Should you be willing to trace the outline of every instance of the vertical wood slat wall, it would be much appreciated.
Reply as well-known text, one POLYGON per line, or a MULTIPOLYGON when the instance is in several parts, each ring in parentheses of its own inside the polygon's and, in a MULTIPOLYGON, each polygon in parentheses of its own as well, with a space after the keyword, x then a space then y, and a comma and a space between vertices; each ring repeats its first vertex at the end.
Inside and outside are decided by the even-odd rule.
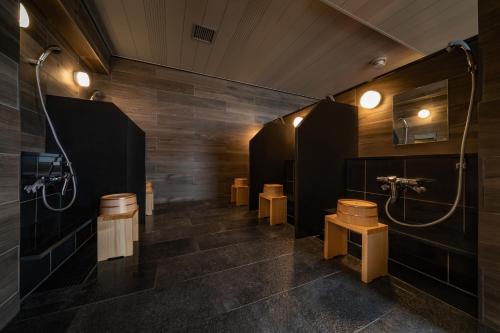
POLYGON ((500 41, 498 37, 500 33, 500 3, 496 0, 480 0, 479 5, 479 44, 482 56, 483 86, 483 93, 478 112, 479 126, 478 148, 480 168, 480 191, 478 257, 480 289, 480 319, 487 325, 500 331, 500 193, 500 57, 500 41))
POLYGON ((20 133, 20 120, 18 86, 19 45, 19 29, 17 20, 19 8, 19 0, 2 0, 0 4, 0 20, 1 24, 0 31, 0 64, 0 268, 0 329, 5 326, 19 310, 19 232, 20 228, 19 205, 19 185, 20 133))
POLYGON ((231 182, 236 177, 246 177, 248 173, 248 142, 264 123, 313 103, 314 99, 288 94, 266 89, 140 62, 116 58, 112 66, 111 76, 95 76, 94 87, 102 91, 106 100, 114 103, 146 132, 146 177, 154 183, 156 203, 224 198, 228 196, 231 182))

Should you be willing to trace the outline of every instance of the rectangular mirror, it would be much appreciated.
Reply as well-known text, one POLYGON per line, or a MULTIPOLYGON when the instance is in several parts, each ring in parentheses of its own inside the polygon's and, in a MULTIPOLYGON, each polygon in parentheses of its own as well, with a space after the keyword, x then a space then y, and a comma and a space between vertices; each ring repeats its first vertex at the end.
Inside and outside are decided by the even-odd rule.
POLYGON ((393 141, 395 145, 400 145, 432 142, 447 141, 449 137, 448 114, 448 80, 443 80, 404 92, 393 97, 393 141))

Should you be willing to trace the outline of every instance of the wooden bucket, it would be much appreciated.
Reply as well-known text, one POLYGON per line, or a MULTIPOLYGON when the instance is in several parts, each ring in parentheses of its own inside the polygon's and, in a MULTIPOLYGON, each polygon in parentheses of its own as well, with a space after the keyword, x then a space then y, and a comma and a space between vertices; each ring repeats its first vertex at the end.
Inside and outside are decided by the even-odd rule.
POLYGON ((370 227, 378 225, 378 213, 377 204, 373 202, 363 200, 355 199, 339 199, 337 206, 337 217, 341 222, 357 225, 370 227))
POLYGON ((264 193, 265 195, 274 196, 283 196, 283 185, 279 184, 264 184, 264 193))
POLYGON ((235 178, 234 181, 234 186, 248 186, 248 179, 246 178, 235 178))
POLYGON ((146 192, 148 193, 152 193, 153 191, 153 186, 151 181, 146 181, 146 192))
POLYGON ((100 215, 114 215, 121 214, 130 213, 138 209, 137 203, 137 199, 136 194, 130 193, 117 193, 119 194, 114 194, 102 196, 100 202, 100 215))

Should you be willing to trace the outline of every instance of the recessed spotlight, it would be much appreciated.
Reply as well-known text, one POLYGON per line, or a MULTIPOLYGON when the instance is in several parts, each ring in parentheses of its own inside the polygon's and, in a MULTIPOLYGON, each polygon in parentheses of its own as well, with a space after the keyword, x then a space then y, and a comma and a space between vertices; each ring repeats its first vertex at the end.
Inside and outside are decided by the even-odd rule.
POLYGON ((297 116, 299 117, 295 117, 293 123, 293 125, 295 128, 298 127, 301 122, 302 122, 303 118, 304 117, 297 116))
POLYGON ((431 114, 431 112, 427 109, 421 109, 418 113, 418 117, 423 119, 428 118, 431 114))
POLYGON ((387 58, 385 57, 378 57, 370 61, 370 64, 376 68, 380 68, 385 67, 387 62, 387 58))
POLYGON ((368 91, 367 91, 361 96, 360 100, 360 104, 363 108, 372 109, 378 106, 379 105, 382 98, 382 96, 378 91, 370 90, 368 91))
POLYGON ((90 85, 90 78, 88 74, 88 73, 82 71, 78 71, 74 73, 74 77, 75 83, 82 87, 89 87, 90 85))
POLYGON ((20 7, 19 14, 19 25, 21 28, 25 28, 29 27, 30 23, 30 19, 28 13, 26 9, 22 3, 20 3, 19 6, 20 7))

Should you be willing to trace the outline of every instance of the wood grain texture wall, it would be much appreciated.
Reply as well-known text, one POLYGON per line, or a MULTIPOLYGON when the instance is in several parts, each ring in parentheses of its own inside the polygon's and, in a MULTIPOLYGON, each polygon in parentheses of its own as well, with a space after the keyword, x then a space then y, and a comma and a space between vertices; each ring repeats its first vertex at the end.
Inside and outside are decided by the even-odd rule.
POLYGON ((248 173, 248 142, 264 123, 298 109, 315 101, 311 99, 238 83, 144 63, 117 58, 112 66, 111 76, 97 76, 93 86, 103 92, 107 100, 113 102, 146 132, 146 176, 154 183, 156 203, 220 198, 228 195, 231 181, 235 177, 245 177, 248 173))
POLYGON ((12 319, 19 309, 19 286, 18 282, 19 262, 19 232, 20 228, 19 203, 20 117, 18 91, 19 36, 19 29, 17 20, 19 8, 19 0, 5 0, 0 2, 0 62, 0 268, 0 330, 12 319))
POLYGON ((478 144, 480 169, 480 188, 478 256, 480 289, 480 319, 487 325, 500 331, 500 193, 500 59, 498 55, 500 51, 500 42, 498 38, 500 31, 500 3, 495 0, 480 0, 479 5, 479 44, 482 54, 484 77, 483 83, 484 87, 482 99, 479 105, 479 133, 478 144))
POLYGON ((20 36, 20 47, 21 61, 19 66, 20 88, 21 128, 21 151, 45 152, 45 120, 36 91, 35 70, 34 66, 28 63, 27 59, 37 59, 48 45, 59 45, 63 50, 61 54, 54 54, 49 57, 42 68, 41 75, 43 93, 69 97, 81 97, 86 98, 91 93, 86 89, 82 89, 75 84, 73 78, 73 72, 78 70, 85 69, 78 56, 57 32, 49 29, 50 25, 47 20, 32 3, 26 1, 26 6, 30 16, 30 26, 26 29, 21 29, 20 36))
MULTIPOLYGON (((395 71, 388 75, 364 84, 339 94, 335 96, 337 101, 348 104, 357 105, 362 94, 368 90, 378 90, 383 96, 382 102, 377 108, 370 110, 359 106, 358 110, 359 132, 359 148, 358 152, 360 157, 402 155, 455 154, 459 152, 461 137, 463 131, 470 92, 470 78, 467 73, 467 65, 464 54, 458 51, 450 53, 442 52, 421 61, 416 62, 395 71), (393 145, 392 122, 392 99, 394 95, 428 84, 448 79, 449 121, 449 141, 442 142, 410 145, 397 147, 393 145)), ((467 145, 467 152, 477 152, 477 111, 474 109, 467 145)), ((480 86, 477 96, 480 96, 480 86)))

